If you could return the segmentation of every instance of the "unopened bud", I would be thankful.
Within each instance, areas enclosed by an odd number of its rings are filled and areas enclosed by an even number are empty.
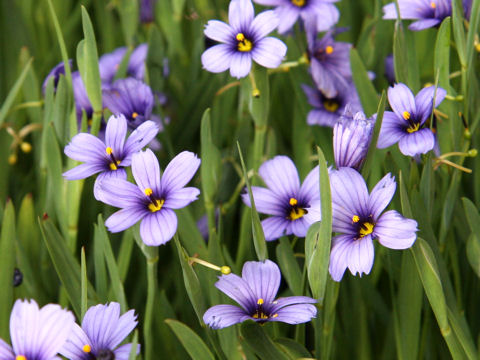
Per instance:
[[[20,146],[21,150],[25,153],[29,153],[32,149],[32,145],[30,143],[26,142],[22,142]]]
[[[256,88],[252,90],[252,96],[256,98],[259,98],[260,96],[260,91]]]
[[[477,149],[470,149],[467,153],[469,157],[476,157],[478,153]]]
[[[228,266],[222,266],[220,269],[221,273],[225,275],[227,275],[231,273],[231,268]]]
[[[467,129],[469,128],[465,129],[464,133],[464,137],[468,140],[471,139],[471,133],[469,129]]]
[[[15,154],[11,154],[8,158],[8,162],[11,166],[12,165],[16,164],[17,160],[17,155]]]

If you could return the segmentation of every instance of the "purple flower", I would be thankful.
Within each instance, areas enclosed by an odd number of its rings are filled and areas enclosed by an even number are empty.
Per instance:
[[[452,15],[451,0],[398,0],[398,4],[400,12],[400,19],[418,20],[409,25],[409,30],[418,31],[437,26],[447,17]],[[383,6],[383,10],[384,14],[382,19],[392,19],[396,20],[398,17],[395,2]],[[463,0],[464,13],[466,18],[469,18],[472,0]]]
[[[91,119],[93,112],[93,108],[89,99],[82,79],[80,73],[77,71],[72,73],[72,82],[73,92],[76,108],[77,118],[80,122],[82,118],[82,113],[85,112],[87,119]]]
[[[360,103],[354,84],[350,82],[347,88],[340,88],[335,97],[327,97],[319,90],[306,85],[302,84],[302,88],[307,97],[309,104],[315,108],[307,114],[307,123],[310,125],[326,126],[333,127],[339,118],[344,112],[348,104],[352,110],[359,111],[362,109]]]
[[[334,237],[331,252],[329,270],[332,277],[335,281],[340,281],[347,267],[353,275],[364,273],[368,274],[373,266],[374,256],[373,238],[377,238],[383,246],[393,249],[405,249],[411,247],[416,239],[417,224],[415,220],[405,218],[396,211],[392,210],[382,213],[390,202],[395,192],[396,184],[394,178],[389,173],[380,180],[369,195],[365,181],[357,171],[351,168],[341,168],[330,173],[330,182],[332,194],[332,230],[341,234]]]
[[[65,65],[63,61],[62,61],[54,67],[46,77],[42,85],[42,92],[45,96],[46,87],[49,79],[53,77],[54,85],[54,89],[56,90],[60,75],[65,75]],[[72,60],[70,59],[68,60],[70,68],[72,67]]]
[[[115,302],[105,305],[97,305],[89,308],[84,317],[81,326],[74,324],[71,335],[61,350],[62,355],[71,360],[111,359],[120,360],[128,360],[132,344],[130,343],[118,346],[137,325],[136,317],[134,310],[130,310],[124,314],[120,316],[120,305]],[[138,345],[137,354],[141,351]]]
[[[256,3],[267,6],[278,6],[275,10],[278,16],[281,20],[278,26],[278,31],[281,35],[287,32],[293,27],[299,16],[305,21],[311,20],[315,22],[317,31],[321,32],[329,29],[337,23],[339,19],[339,11],[332,3],[340,0],[254,0]]]
[[[130,57],[127,70],[127,74],[130,76],[143,81],[145,74],[145,63],[148,52],[148,45],[145,43],[136,47],[131,54]]]
[[[201,57],[203,67],[210,72],[218,73],[230,69],[231,76],[238,78],[247,76],[251,68],[252,59],[259,64],[268,68],[275,68],[279,66],[287,50],[286,44],[275,38],[266,36],[278,26],[279,20],[274,11],[264,11],[254,18],[254,9],[251,0],[231,0],[229,7],[229,24],[216,20],[210,20],[205,28],[204,33],[207,37],[222,43],[206,50]]]
[[[74,325],[74,317],[72,313],[55,304],[50,304],[46,305],[40,309],[34,300],[26,301],[18,299],[15,303],[12,310],[10,318],[10,333],[12,348],[0,338],[0,359],[5,360],[51,360],[58,359],[56,356],[67,339]]]
[[[154,14],[155,2],[157,0],[140,0],[140,21],[143,23],[148,23],[153,22],[154,18]]]
[[[372,137],[375,123],[375,119],[366,119],[364,112],[356,112],[354,115],[348,108],[339,120],[335,125],[333,131],[333,140],[335,164],[337,168],[344,167],[350,167],[358,170],[361,166],[367,154]]]
[[[384,60],[385,70],[384,74],[389,84],[393,85],[395,83],[396,77],[395,78],[394,63],[393,54],[389,54]]]
[[[101,200],[98,185],[104,178],[122,179],[126,180],[127,176],[126,171],[123,169],[131,164],[132,155],[140,150],[144,147],[155,137],[158,132],[158,128],[151,120],[144,123],[131,133],[125,142],[127,131],[127,122],[123,115],[119,116],[111,116],[107,123],[104,141],[88,133],[80,133],[74,136],[69,144],[66,146],[64,151],[66,155],[75,160],[84,162],[84,163],[64,173],[63,176],[69,180],[76,180],[83,179],[100,172],[95,182],[94,193],[96,199]]]
[[[111,88],[103,91],[103,98],[105,107],[109,109],[113,114],[118,115],[123,114],[128,121],[128,124],[131,129],[134,129],[146,120],[150,120],[154,103],[154,97],[150,87],[141,81],[133,78],[128,78],[124,79],[120,79],[114,82]]]
[[[216,287],[238,303],[241,307],[230,305],[217,305],[208,309],[203,316],[203,322],[214,329],[221,329],[250,319],[259,323],[264,323],[268,321],[277,321],[292,324],[306,323],[316,316],[317,311],[315,306],[316,300],[305,296],[294,296],[275,299],[281,280],[281,274],[277,265],[268,259],[264,262],[257,262],[251,261],[244,264],[241,277],[234,274],[222,275],[215,284]]]
[[[200,165],[200,161],[194,153],[185,151],[177,155],[166,168],[162,176],[160,176],[160,167],[157,159],[151,150],[134,154],[132,158],[132,172],[137,185],[133,184],[122,179],[105,178],[100,184],[100,190],[103,202],[116,207],[122,208],[107,219],[105,224],[111,232],[120,232],[132,226],[141,220],[140,229],[141,238],[146,245],[155,246],[164,244],[172,238],[177,228],[177,218],[173,209],[180,209],[197,199],[199,192],[198,188],[184,187],[192,178]]]
[[[301,186],[296,166],[288,156],[277,156],[262,164],[259,169],[259,174],[268,188],[252,186],[253,198],[258,212],[273,216],[261,221],[267,242],[283,236],[293,234],[299,237],[304,237],[311,224],[321,220],[319,182],[319,171],[318,166],[311,170]],[[249,195],[246,193],[241,196],[246,205],[251,206]]]
[[[424,88],[414,97],[410,89],[405,85],[400,83],[388,89],[388,99],[393,112],[387,111],[384,114],[377,144],[377,148],[386,148],[398,142],[400,151],[405,155],[412,156],[432,150],[435,144],[435,136],[429,127],[424,127],[426,120],[430,118],[433,110],[434,96],[435,95],[435,108],[442,102],[446,95],[446,91],[441,88],[436,88],[436,95],[434,86]]]
[[[318,89],[324,93],[326,97],[331,98],[337,96],[337,93],[343,89],[348,88],[351,81],[350,56],[350,52],[351,44],[347,43],[334,41],[334,31],[327,32],[321,39],[317,39],[317,31],[310,21],[307,21],[305,30],[307,35],[308,51],[311,64],[310,68],[312,76]]]
[[[102,55],[99,60],[99,70],[102,83],[109,84],[112,82],[127,51],[127,47],[120,47],[109,53]],[[145,71],[145,62],[148,50],[148,44],[142,44],[134,49],[130,56],[126,74],[139,80],[143,80]]]

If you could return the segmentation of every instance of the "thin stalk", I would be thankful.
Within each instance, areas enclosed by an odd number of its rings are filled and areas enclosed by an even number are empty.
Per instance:
[[[158,247],[152,247],[146,257],[147,273],[147,294],[145,315],[144,324],[145,357],[147,359],[154,359],[154,351],[153,346],[155,339],[152,330],[154,306],[157,289],[157,278],[158,256]]]

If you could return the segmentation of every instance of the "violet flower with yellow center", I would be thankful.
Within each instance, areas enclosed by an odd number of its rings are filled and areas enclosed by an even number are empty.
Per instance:
[[[200,161],[194,153],[185,151],[177,155],[169,164],[161,177],[159,164],[157,159],[151,150],[135,153],[132,158],[132,173],[137,185],[122,179],[105,178],[99,185],[99,190],[102,202],[122,209],[109,217],[105,223],[109,231],[114,233],[125,230],[141,220],[140,227],[140,235],[145,245],[156,246],[164,244],[172,238],[177,228],[177,217],[173,210],[183,208],[196,199],[200,192],[196,187],[184,187],[192,178],[200,165]]]
[[[130,136],[125,140],[127,133],[127,122],[124,116],[111,116],[107,123],[104,141],[88,133],[80,133],[74,136],[69,144],[66,146],[64,151],[66,155],[75,160],[84,162],[84,164],[79,165],[63,174],[64,177],[69,180],[77,180],[86,178],[100,172],[95,182],[94,191],[94,195],[97,200],[101,200],[98,190],[99,182],[106,178],[122,179],[126,180],[127,176],[126,172],[124,168],[130,166],[132,155],[139,151],[149,143],[155,137],[158,132],[158,126],[151,121],[145,122],[130,134]]]
[[[311,224],[321,220],[319,181],[319,171],[318,166],[311,170],[301,186],[296,166],[288,156],[277,156],[262,164],[259,169],[259,174],[268,188],[252,186],[253,197],[257,211],[272,216],[262,221],[262,225],[267,242],[283,236],[293,234],[299,237],[304,237]],[[246,193],[241,196],[246,205],[251,206],[249,195]]]
[[[215,285],[216,287],[238,303],[240,307],[232,305],[216,305],[208,309],[203,316],[203,322],[214,329],[221,329],[249,319],[261,323],[272,321],[283,322],[290,324],[299,324],[309,321],[316,316],[317,310],[314,304],[317,300],[304,296],[293,296],[275,299],[280,285],[281,277],[280,270],[276,264],[268,259],[263,262],[250,261],[245,263],[242,270],[242,278],[235,274],[221,275]]]
[[[411,247],[416,240],[417,222],[411,219],[405,218],[395,210],[391,210],[382,214],[383,210],[388,206],[396,190],[395,178],[388,174],[381,179],[369,194],[365,181],[357,171],[351,168],[344,167],[337,170],[332,170],[330,174],[330,181],[332,196],[332,230],[341,234],[334,237],[330,257],[329,271],[334,281],[340,281],[347,267],[353,275],[365,273],[369,274],[373,265],[374,257],[374,250],[373,239],[377,239],[381,245],[393,249],[405,249]]]
[[[399,83],[388,89],[388,99],[393,112],[385,111],[377,143],[377,148],[386,148],[398,142],[400,151],[405,155],[410,156],[414,156],[418,154],[425,153],[433,149],[435,145],[435,135],[429,127],[424,127],[425,123],[430,117],[434,108],[435,108],[442,102],[446,95],[446,90],[432,86],[424,88],[414,97],[410,89],[406,85]]]
[[[251,0],[231,0],[229,7],[229,24],[216,20],[210,20],[205,28],[204,33],[207,37],[221,43],[206,50],[202,55],[201,60],[204,68],[208,71],[215,73],[219,73],[229,69],[232,77],[241,78],[247,76],[251,70],[252,60],[267,68],[275,68],[279,66],[287,51],[286,45],[281,41],[275,38],[266,36],[278,26],[279,20],[274,11],[264,11],[254,18],[254,10]]]

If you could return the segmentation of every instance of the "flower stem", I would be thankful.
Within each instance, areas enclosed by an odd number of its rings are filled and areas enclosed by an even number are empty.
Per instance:
[[[150,247],[148,256],[146,253],[147,277],[147,294],[144,325],[145,357],[147,359],[154,359],[154,349],[153,351],[154,338],[152,330],[154,305],[157,288],[157,278],[158,256],[158,247]]]

